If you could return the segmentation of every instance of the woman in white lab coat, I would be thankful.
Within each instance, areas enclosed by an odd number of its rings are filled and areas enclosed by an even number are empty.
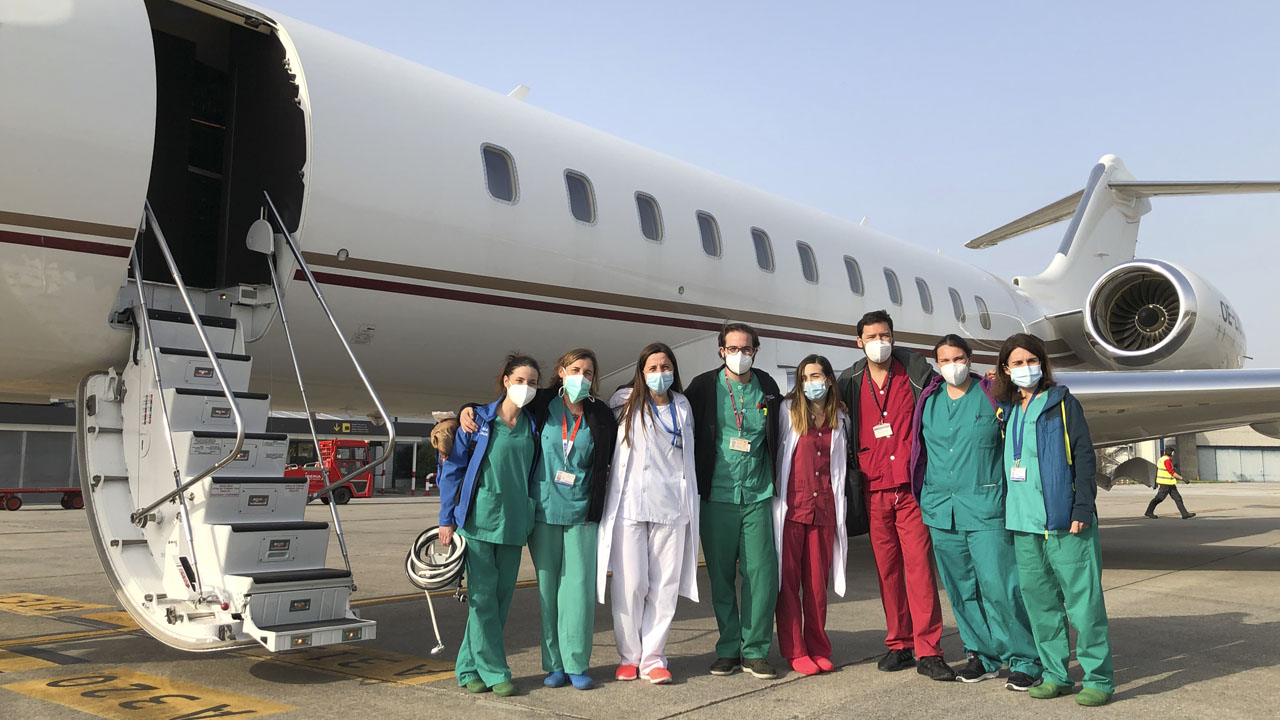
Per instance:
[[[597,571],[597,601],[604,603],[606,572],[613,570],[611,598],[617,648],[621,660],[615,676],[620,680],[644,679],[654,684],[670,683],[672,676],[666,668],[665,645],[680,594],[698,602],[696,578],[699,544],[699,503],[694,466],[692,410],[683,393],[674,352],[663,343],[653,343],[640,352],[632,385],[618,390],[609,401],[620,422],[599,533]]]

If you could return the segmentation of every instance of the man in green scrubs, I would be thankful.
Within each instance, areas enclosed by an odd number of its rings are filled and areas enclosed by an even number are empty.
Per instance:
[[[712,589],[712,602],[720,635],[711,674],[730,675],[740,666],[759,678],[775,678],[776,672],[766,659],[771,647],[778,586],[778,572],[772,523],[773,471],[777,442],[776,411],[780,394],[777,385],[768,374],[751,366],[760,343],[754,329],[742,324],[728,324],[719,333],[719,351],[726,365],[694,378],[685,394],[692,406],[695,425],[695,461],[699,490],[702,498],[700,536]],[[741,607],[735,585],[739,573],[742,579]]]

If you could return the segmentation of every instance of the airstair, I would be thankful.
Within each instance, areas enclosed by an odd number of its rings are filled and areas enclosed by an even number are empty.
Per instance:
[[[100,559],[121,603],[144,630],[170,646],[194,652],[257,644],[276,651],[373,639],[376,625],[350,608],[350,596],[356,589],[336,503],[328,502],[329,522],[304,519],[309,495],[307,481],[284,477],[288,436],[266,432],[270,397],[248,391],[251,369],[242,319],[202,314],[201,295],[187,289],[150,204],[145,206],[143,229],[151,227],[174,284],[144,282],[136,249],[124,308],[113,320],[133,332],[131,352],[123,368],[92,373],[81,382],[78,399],[78,450],[85,505]],[[342,334],[292,236],[267,195],[263,206],[275,223],[260,218],[250,230],[248,244],[270,264],[275,304],[292,354],[294,346],[276,273],[275,249],[287,248],[308,282],[382,417],[386,412]],[[396,443],[390,422],[385,453],[345,477],[333,479],[311,497],[330,496],[334,488],[386,460]],[[337,536],[343,567],[328,566],[330,535]],[[306,393],[295,354],[294,365],[305,405]]]

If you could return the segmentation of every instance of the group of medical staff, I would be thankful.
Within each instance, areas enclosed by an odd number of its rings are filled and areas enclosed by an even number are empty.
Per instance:
[[[516,694],[502,639],[525,544],[530,548],[539,590],[544,686],[589,689],[595,601],[604,603],[607,583],[619,659],[615,679],[671,683],[665,647],[680,595],[696,602],[699,551],[705,559],[719,635],[710,674],[777,677],[768,659],[776,627],[780,653],[795,673],[811,675],[835,670],[826,624],[828,585],[844,596],[848,537],[868,533],[887,624],[886,653],[876,666],[887,673],[912,667],[932,680],[981,682],[1008,670],[1005,687],[1044,700],[1073,693],[1080,706],[1104,705],[1115,689],[1102,582],[1093,448],[1080,404],[1054,376],[1042,341],[1021,333],[1005,340],[992,375],[972,373],[972,351],[965,339],[949,334],[936,343],[933,368],[925,354],[895,347],[891,316],[875,310],[858,321],[858,344],[866,356],[837,376],[827,358],[809,354],[797,364],[794,388],[784,395],[769,374],[753,366],[760,338],[748,324],[726,323],[717,338],[722,365],[683,384],[674,351],[660,342],[641,349],[632,381],[603,400],[597,385],[598,360],[590,349],[570,350],[557,361],[546,384],[536,359],[516,353],[506,357],[498,377],[498,400],[465,407],[439,473],[441,543],[464,536],[469,612],[455,667],[459,685],[474,693]],[[950,600],[966,654],[964,666],[955,669],[942,659],[939,579]],[[1070,625],[1077,631],[1076,655],[1084,676],[1078,693],[1068,672]]]

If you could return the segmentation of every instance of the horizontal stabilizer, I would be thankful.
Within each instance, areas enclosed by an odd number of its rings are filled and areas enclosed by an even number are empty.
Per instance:
[[[1057,223],[1071,217],[1075,211],[1083,194],[1081,190],[970,241],[965,246],[972,249],[981,249],[991,247],[1013,237]]]

